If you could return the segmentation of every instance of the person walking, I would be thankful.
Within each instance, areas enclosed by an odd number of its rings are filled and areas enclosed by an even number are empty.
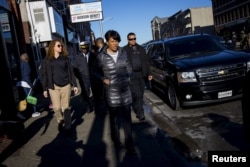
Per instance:
[[[71,112],[69,108],[71,92],[73,86],[74,95],[78,93],[77,83],[73,72],[73,68],[69,59],[67,50],[63,43],[60,39],[55,39],[49,43],[48,49],[48,53],[45,58],[43,64],[41,68],[41,83],[44,89],[43,94],[45,98],[49,98],[48,93],[49,93],[51,101],[53,105],[53,110],[55,114],[58,124],[58,129],[60,133],[64,131],[66,135],[72,135],[71,126]]]
[[[125,142],[125,147],[127,151],[127,154],[135,154],[136,152],[134,146],[132,135],[132,129],[131,112],[130,108],[132,100],[129,84],[131,69],[131,65],[127,59],[127,55],[125,51],[119,46],[119,42],[122,41],[118,32],[113,30],[110,30],[105,33],[105,38],[107,46],[102,52],[98,54],[95,65],[94,72],[94,76],[103,82],[104,92],[104,96],[106,107],[109,112],[109,116],[111,132],[111,138],[114,143],[115,147],[121,147],[120,135],[119,130],[119,124],[120,122],[124,130]]]
[[[31,79],[31,68],[29,64],[29,55],[28,57],[27,53],[23,53],[22,55],[21,53],[20,59],[20,63],[21,71],[22,81],[26,82],[26,84],[30,87],[24,87],[24,92],[25,90],[26,96],[28,94],[33,85]]]
[[[29,57],[27,53],[22,53],[20,57],[21,76],[22,76],[21,86],[22,86],[26,97],[32,93],[32,90],[34,86],[31,80],[31,68],[29,62]],[[36,110],[36,106],[34,105],[32,105],[33,109],[32,117],[36,117],[40,116],[40,112],[37,112]],[[22,119],[26,118],[22,115],[19,111],[17,116]]]
[[[96,54],[90,51],[90,43],[86,41],[82,41],[79,45],[80,49],[80,53],[76,55],[75,60],[75,66],[78,71],[80,81],[82,90],[82,94],[83,98],[87,101],[88,105],[88,112],[93,112],[94,108],[94,101],[93,92],[91,88],[92,82],[91,84],[92,76],[92,67],[96,58]]]
[[[232,32],[232,41],[233,49],[236,49],[237,38],[237,34],[234,32]]]
[[[143,47],[136,43],[136,37],[135,33],[131,32],[127,35],[128,44],[124,46],[124,50],[128,53],[128,59],[130,62],[132,66],[132,78],[131,76],[130,86],[132,94],[133,104],[132,102],[133,109],[136,114],[136,117],[141,121],[145,120],[143,105],[143,98],[145,87],[145,77],[148,81],[152,80],[152,76],[150,73],[148,61],[146,54],[146,53]]]
[[[99,54],[103,49],[105,45],[104,40],[102,37],[100,37],[95,40],[95,45],[97,49],[96,53]]]
[[[242,30],[240,34],[240,48],[243,49],[248,49],[249,47],[247,36],[247,33],[246,35],[245,31]]]
[[[94,78],[93,79],[93,88],[95,104],[96,113],[100,114],[104,114],[107,113],[103,96],[103,85],[102,81],[98,80]],[[104,48],[106,45],[103,38],[102,37],[98,37],[97,39],[96,37],[95,43],[96,49],[96,53],[97,55],[102,52]]]

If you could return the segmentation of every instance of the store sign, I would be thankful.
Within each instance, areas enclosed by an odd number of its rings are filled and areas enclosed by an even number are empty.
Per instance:
[[[10,31],[9,19],[8,18],[8,13],[1,13],[0,16],[0,24],[2,28],[3,33],[4,32],[6,32]]]
[[[1,27],[2,25],[2,30],[3,32],[7,32],[10,31],[10,25],[8,24],[2,24]]]
[[[83,22],[90,21],[99,20],[103,19],[102,10],[101,0],[97,2],[93,2],[85,3],[70,5],[70,9],[71,19],[72,23]]]

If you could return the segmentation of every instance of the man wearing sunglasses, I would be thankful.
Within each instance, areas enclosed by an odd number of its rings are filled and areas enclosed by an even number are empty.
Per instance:
[[[76,76],[77,75],[79,79],[80,85],[81,85],[83,98],[87,101],[88,105],[88,112],[92,112],[94,109],[94,102],[93,95],[91,87],[92,71],[92,67],[94,63],[96,56],[93,52],[90,51],[90,43],[87,41],[82,41],[81,43],[80,41],[79,47],[80,53],[76,55],[75,60],[75,65],[77,72]]]
[[[146,53],[143,47],[136,43],[136,37],[135,33],[131,32],[127,35],[128,45],[124,46],[124,50],[127,52],[128,58],[132,66],[132,73],[130,83],[130,87],[132,94],[133,101],[132,106],[137,118],[141,121],[145,120],[143,105],[143,98],[145,86],[144,79],[145,78],[149,80],[152,80],[152,76],[150,73],[148,61],[146,54]]]

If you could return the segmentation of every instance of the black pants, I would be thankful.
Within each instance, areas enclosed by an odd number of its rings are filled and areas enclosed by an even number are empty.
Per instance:
[[[119,130],[121,125],[124,131],[125,141],[125,145],[126,149],[130,149],[134,147],[134,145],[132,135],[132,127],[131,114],[130,105],[124,105],[126,106],[114,107],[109,107],[110,126],[111,128],[111,138],[114,143],[120,142],[120,135]]]
[[[81,77],[81,81],[80,83],[82,91],[82,93],[81,93],[83,98],[88,104],[89,109],[92,111],[94,107],[94,99],[92,90],[91,86],[91,82],[89,77]]]
[[[91,91],[91,85],[90,78],[88,77],[81,77],[81,84],[80,82],[81,86],[82,92],[86,97],[90,97]]]
[[[106,112],[105,103],[103,93],[103,85],[102,81],[97,80],[95,79],[90,80],[92,81],[91,83],[92,91],[94,99],[94,105],[96,114],[105,114]]]
[[[140,117],[144,117],[143,100],[143,98],[145,87],[144,79],[142,75],[142,72],[134,72],[133,74],[133,78],[131,80],[130,85],[130,89],[131,89],[133,104],[132,102],[133,109],[137,116]]]

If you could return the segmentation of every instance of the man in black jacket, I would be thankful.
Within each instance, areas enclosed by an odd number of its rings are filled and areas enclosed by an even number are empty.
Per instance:
[[[92,67],[96,58],[96,55],[92,52],[90,52],[90,43],[86,41],[82,41],[84,42],[80,42],[79,47],[81,48],[79,48],[81,52],[80,53],[76,55],[75,59],[75,63],[74,63],[77,70],[78,76],[79,74],[80,83],[82,88],[82,92],[83,98],[87,101],[88,105],[88,112],[92,112],[94,110],[94,106],[93,93],[91,88],[92,72]]]
[[[103,38],[101,37],[100,37],[95,40],[95,44],[97,48],[96,52],[97,54],[101,52],[105,46],[105,43]]]
[[[131,32],[127,36],[128,43],[124,48],[128,55],[128,59],[132,65],[132,75],[130,83],[130,87],[132,94],[133,104],[132,102],[134,112],[136,113],[136,117],[141,121],[145,120],[143,105],[143,98],[145,86],[144,79],[145,78],[149,79],[147,80],[152,80],[152,76],[150,73],[148,61],[146,54],[146,53],[143,47],[136,43],[136,37],[135,33]]]
[[[107,111],[105,105],[105,103],[103,95],[103,85],[102,81],[99,80],[95,78],[93,78],[93,82],[92,87],[93,85],[93,90],[95,105],[95,112],[98,113],[105,114]],[[95,39],[96,52],[95,50],[96,55],[97,55],[102,52],[105,47],[107,47],[104,41],[104,38],[100,37],[99,37]]]

